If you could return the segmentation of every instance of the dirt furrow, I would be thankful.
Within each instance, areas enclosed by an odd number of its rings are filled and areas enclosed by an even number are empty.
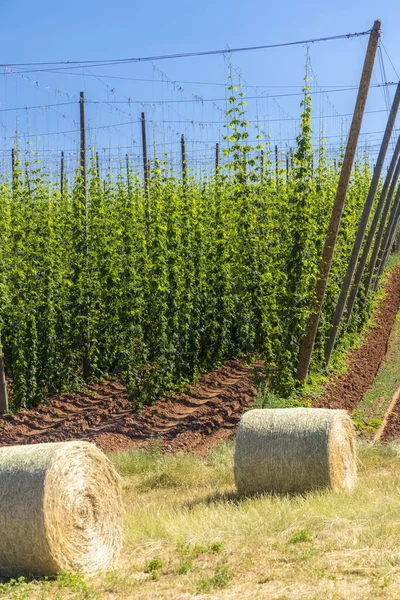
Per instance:
[[[150,439],[159,438],[161,446],[165,451],[192,450],[202,453],[221,440],[232,435],[242,412],[253,402],[256,392],[254,380],[255,371],[262,370],[261,361],[250,366],[232,359],[213,372],[204,375],[184,393],[160,400],[153,405],[136,412],[132,410],[126,390],[119,381],[111,380],[100,386],[93,385],[75,394],[68,393],[50,397],[47,403],[33,410],[23,410],[14,415],[6,415],[0,418],[0,445],[6,445],[61,441],[73,439],[84,439],[94,442],[105,450],[123,450],[148,443]]]
[[[400,304],[400,266],[396,266],[390,273],[385,283],[385,296],[376,309],[372,325],[367,332],[361,345],[350,353],[347,371],[342,375],[333,377],[328,383],[320,399],[313,405],[317,407],[340,408],[352,412],[373,383],[379,368],[386,355],[390,335]]]
[[[154,405],[137,412],[132,409],[125,387],[115,378],[101,384],[88,386],[77,392],[50,396],[47,402],[36,409],[21,411],[17,414],[0,416],[0,445],[26,444],[81,439],[92,441],[105,450],[117,451],[148,444],[150,439],[158,439],[163,451],[189,450],[202,454],[219,442],[233,435],[241,415],[253,403],[256,393],[255,376],[263,370],[261,361],[249,366],[237,360],[230,360],[214,371],[204,375],[183,393],[159,400]],[[400,266],[390,273],[385,285],[385,299],[377,308],[373,324],[367,333],[361,346],[350,354],[350,362],[346,374],[333,378],[328,384],[321,398],[315,405],[333,408],[343,408],[352,411],[369,388],[386,353],[390,332],[400,304]],[[400,407],[398,403],[388,421],[383,439],[392,439],[400,436]]]

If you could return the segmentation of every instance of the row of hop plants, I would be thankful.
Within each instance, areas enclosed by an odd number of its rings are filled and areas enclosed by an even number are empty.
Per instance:
[[[336,189],[339,170],[327,158],[321,134],[317,165],[313,165],[311,102],[306,79],[301,124],[290,168],[273,176],[268,159],[262,166],[249,143],[244,94],[232,83],[229,87],[229,100],[226,159],[216,174],[182,178],[170,169],[166,160],[154,163],[147,191],[137,173],[108,175],[104,186],[92,158],[88,174],[87,197],[79,171],[71,184],[64,183],[63,190],[34,162],[25,170],[17,151],[12,181],[3,181],[0,191],[0,329],[13,408],[36,406],[50,393],[74,389],[87,380],[99,380],[114,373],[123,378],[137,408],[192,381],[200,374],[235,356],[259,355],[265,359],[269,384],[281,394],[293,394],[298,356],[315,286],[320,257]],[[369,161],[367,155],[353,170],[312,365],[314,373],[324,369],[322,350],[370,181]],[[365,317],[359,312],[358,325]],[[256,155],[263,147],[260,140]]]

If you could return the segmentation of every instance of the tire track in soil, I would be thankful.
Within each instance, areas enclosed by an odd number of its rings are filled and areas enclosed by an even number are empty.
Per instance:
[[[333,377],[328,383],[321,397],[312,406],[319,407],[346,409],[351,413],[371,386],[382,363],[386,357],[390,335],[400,304],[400,265],[394,268],[389,274],[384,285],[385,294],[383,299],[376,308],[372,326],[368,330],[360,347],[350,352],[349,357],[349,365],[345,374]],[[396,437],[400,437],[400,413],[399,415]],[[387,427],[391,427],[390,418]]]
[[[201,455],[220,442],[233,436],[242,413],[253,403],[256,393],[255,374],[261,375],[263,369],[261,360],[249,367],[238,360],[230,360],[218,369],[202,376],[183,393],[159,400],[153,406],[145,407],[138,412],[132,410],[125,387],[117,379],[111,379],[101,384],[89,386],[77,392],[49,396],[47,402],[34,409],[24,409],[13,415],[0,416],[0,446],[81,439],[93,442],[104,450],[121,451],[138,446],[146,446],[151,439],[159,438],[163,451],[193,451]],[[349,368],[345,374],[330,380],[322,396],[314,406],[346,409],[352,411],[371,385],[386,354],[390,332],[400,304],[400,265],[390,273],[385,284],[385,298],[377,308],[373,326],[369,329],[361,346],[350,354]],[[400,407],[398,403],[389,419],[382,440],[386,440],[400,437]]]
[[[117,379],[111,379],[102,384],[89,386],[78,392],[49,396],[48,401],[35,409],[24,409],[15,414],[0,416],[0,446],[8,445],[63,441],[77,439],[90,441],[107,451],[121,451],[138,446],[146,446],[151,439],[159,438],[162,451],[191,450],[201,455],[221,441],[233,436],[241,415],[253,402],[256,394],[255,375],[263,370],[261,360],[248,367],[238,360],[230,360],[218,369],[202,376],[194,385],[188,387],[186,391],[158,401],[152,406],[145,407],[138,412],[132,411],[126,389]]]

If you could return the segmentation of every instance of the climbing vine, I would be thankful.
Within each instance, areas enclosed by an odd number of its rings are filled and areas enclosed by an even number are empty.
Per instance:
[[[268,381],[279,393],[290,394],[296,386],[295,376],[299,350],[310,309],[320,258],[338,178],[338,168],[326,155],[322,131],[316,151],[312,144],[310,80],[305,77],[300,128],[293,153],[285,164],[271,165],[268,140],[257,130],[257,145],[250,145],[245,96],[237,78],[231,75],[228,87],[227,129],[225,135],[225,159],[216,172],[198,178],[188,171],[185,181],[169,167],[167,156],[152,161],[148,189],[133,170],[107,174],[105,185],[99,176],[94,151],[89,170],[86,201],[79,169],[73,181],[64,180],[63,194],[38,164],[16,151],[13,177],[0,184],[0,329],[13,408],[33,406],[42,401],[48,393],[74,389],[87,380],[99,380],[115,373],[123,379],[137,408],[177,389],[229,358],[259,354],[266,360]],[[370,177],[368,157],[356,165],[352,175],[313,360],[313,369],[323,369],[322,349],[350,253]]]

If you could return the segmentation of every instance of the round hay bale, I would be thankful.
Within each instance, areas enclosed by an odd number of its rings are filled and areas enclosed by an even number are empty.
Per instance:
[[[122,543],[123,513],[120,479],[111,462],[96,446],[87,442],[74,441],[62,443],[49,443],[0,448],[0,574],[5,577],[33,575],[52,575],[62,570],[79,571],[88,574],[110,567],[119,552]]]
[[[301,492],[328,487],[336,490],[353,488],[356,482],[355,430],[352,422],[345,410],[302,408],[291,409],[257,409],[246,412],[242,417],[237,432],[234,462],[235,480],[238,492],[244,495],[261,492],[284,493]]]

